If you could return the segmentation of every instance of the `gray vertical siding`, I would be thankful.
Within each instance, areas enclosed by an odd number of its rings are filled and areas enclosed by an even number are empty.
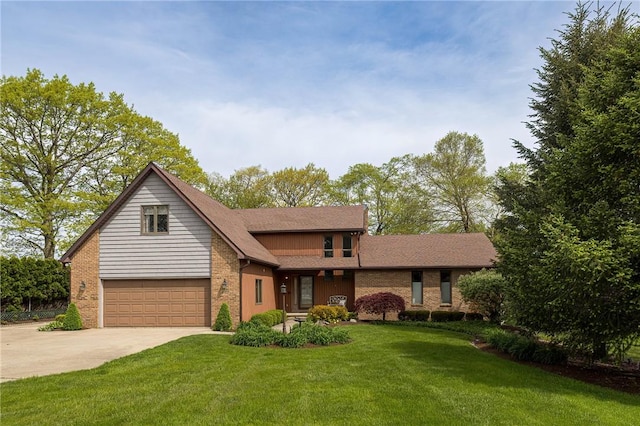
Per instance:
[[[155,174],[151,174],[130,198],[100,230],[100,278],[105,279],[138,278],[189,278],[210,277],[211,230],[184,202],[184,201]],[[164,235],[141,235],[141,205],[169,205],[169,233]]]

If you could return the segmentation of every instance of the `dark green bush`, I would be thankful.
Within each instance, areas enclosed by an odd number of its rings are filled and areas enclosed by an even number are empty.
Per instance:
[[[426,310],[410,310],[408,311],[401,311],[398,315],[398,319],[401,321],[429,321],[430,311]]]
[[[525,336],[499,329],[491,329],[484,333],[484,338],[490,345],[499,350],[506,353],[519,360],[536,362],[546,364],[560,364],[566,362],[567,358],[567,354],[558,347],[540,342],[528,336]]]
[[[212,328],[216,331],[227,331],[231,330],[232,325],[230,312],[229,307],[227,303],[223,303],[220,308],[214,325]]]
[[[286,348],[298,348],[307,344],[322,345],[327,345],[333,343],[347,343],[349,339],[347,331],[342,329],[320,326],[310,323],[304,323],[299,326],[294,326],[289,334],[284,334],[275,330],[259,321],[242,322],[238,327],[235,334],[232,338],[231,343],[237,345],[258,347],[272,345],[277,345]]]
[[[0,257],[0,302],[3,310],[7,310],[11,305],[21,311],[31,303],[31,310],[50,309],[52,304],[65,303],[69,295],[69,268],[65,268],[62,264],[54,259],[38,259],[30,257],[21,258],[15,257]]]
[[[82,329],[82,320],[79,312],[75,303],[71,303],[67,309],[64,320],[63,325],[63,330],[78,330]]]
[[[484,318],[483,314],[479,313],[471,312],[467,312],[465,315],[465,320],[470,321],[482,321]]]
[[[432,311],[431,314],[431,321],[436,322],[461,321],[464,317],[464,312],[454,311]]]

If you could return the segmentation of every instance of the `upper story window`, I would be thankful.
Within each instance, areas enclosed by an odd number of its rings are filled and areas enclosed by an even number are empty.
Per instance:
[[[169,227],[169,205],[158,205],[156,206],[143,206],[142,209],[142,234],[151,234],[168,233]]]
[[[333,237],[334,236],[330,235],[324,237],[324,257],[329,258],[329,257],[333,257]]]
[[[352,236],[349,234],[344,234],[343,237],[343,257],[351,257],[353,256],[352,247]]]

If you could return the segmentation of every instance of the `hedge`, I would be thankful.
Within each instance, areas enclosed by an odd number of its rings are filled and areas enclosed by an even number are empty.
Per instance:
[[[398,319],[401,321],[429,321],[430,311],[426,310],[411,310],[409,311],[401,311],[398,315]]]
[[[269,327],[282,323],[283,311],[276,309],[253,315],[250,320],[250,322],[258,322],[265,325]]]
[[[31,309],[51,309],[60,305],[65,305],[68,299],[70,286],[69,275],[69,269],[64,267],[61,263],[53,259],[38,259],[30,257],[21,258],[15,257],[0,257],[0,303],[3,311],[17,310],[24,311],[30,305]]]
[[[432,311],[431,314],[431,321],[436,322],[459,321],[464,318],[464,312],[456,311]]]

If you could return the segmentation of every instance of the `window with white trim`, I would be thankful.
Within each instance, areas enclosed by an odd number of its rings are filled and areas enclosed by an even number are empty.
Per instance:
[[[255,282],[255,303],[258,304],[262,304],[262,279],[256,279]]]

